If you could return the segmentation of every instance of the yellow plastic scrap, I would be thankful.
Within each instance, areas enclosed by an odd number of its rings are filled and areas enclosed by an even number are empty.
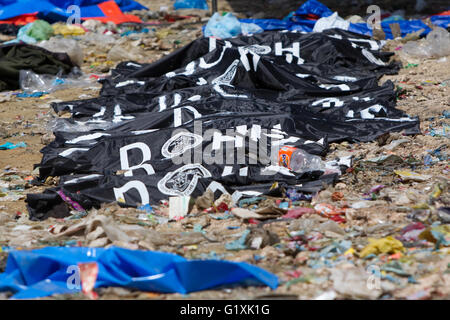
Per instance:
[[[355,250],[352,248],[348,249],[344,254],[345,256],[350,255],[351,255],[355,254]]]
[[[413,204],[412,209],[430,209],[428,205],[425,203],[421,203],[419,204],[414,205]]]
[[[398,170],[395,170],[394,173],[401,177],[403,181],[412,181],[423,182],[428,180],[432,177],[429,175],[422,175],[415,172]]]
[[[390,236],[389,237],[377,239],[369,238],[369,244],[360,252],[360,257],[363,258],[371,254],[390,253],[394,253],[403,252],[404,250],[403,243],[398,240]]]
[[[435,199],[439,197],[442,193],[442,191],[439,185],[436,185],[434,189],[432,194],[431,195],[432,198]]]
[[[58,24],[60,23],[52,25],[53,30],[55,35],[60,34],[64,36],[68,36],[70,35],[74,36],[83,35],[85,34],[85,30],[81,27],[76,25]]]

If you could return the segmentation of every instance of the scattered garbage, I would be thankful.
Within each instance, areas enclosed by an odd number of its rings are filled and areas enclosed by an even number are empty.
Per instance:
[[[48,40],[40,42],[38,46],[42,47],[50,51],[55,52],[63,52],[67,54],[75,65],[80,66],[83,64],[83,57],[84,59],[83,51],[76,40],[72,39],[69,39],[52,37]]]
[[[120,61],[124,60],[141,61],[145,59],[138,49],[134,47],[132,48],[128,47],[128,48],[124,47],[119,44],[113,46],[109,52],[108,51],[107,59],[113,61]]]
[[[48,25],[37,22],[29,36],[37,14],[11,17],[21,25],[0,23],[0,43],[14,40],[0,49],[0,135],[4,157],[0,157],[0,268],[0,299],[53,296],[49,299],[83,298],[172,299],[175,291],[193,299],[242,297],[248,299],[314,299],[319,300],[364,299],[441,299],[450,295],[446,280],[449,262],[448,142],[448,58],[444,54],[449,15],[410,15],[410,11],[383,7],[381,29],[368,30],[365,13],[340,7],[338,14],[315,0],[306,1],[282,20],[266,19],[287,11],[286,3],[269,1],[253,4],[255,12],[217,13],[214,20],[208,17],[206,1],[163,1],[159,9],[148,11],[129,1],[111,1],[82,8],[82,24],[66,24],[68,16],[55,8]],[[237,133],[249,136],[242,145],[250,150],[265,137],[277,148],[271,163],[211,165],[202,160],[172,166],[173,155],[187,151],[199,156],[193,145],[212,147],[212,156],[220,154],[220,146],[230,142],[238,151],[239,139],[222,130],[203,146],[195,131],[189,131],[195,118],[209,128],[236,128]],[[24,283],[16,274],[27,275],[24,260],[31,261],[35,281]],[[0,19],[18,12],[8,5],[0,5]],[[209,31],[223,34],[197,40],[209,19]],[[177,5],[206,7],[202,10],[173,10]],[[78,278],[67,287],[68,266]],[[62,268],[55,275],[43,260]],[[188,130],[187,135],[173,136],[175,128]],[[225,2],[219,8],[230,12],[237,10]],[[42,148],[43,162],[34,166]],[[48,19],[48,12],[40,11],[39,19]],[[244,154],[253,160],[262,152]],[[285,29],[251,37],[240,36]],[[42,10],[41,2],[35,2],[33,9]]]
[[[205,27],[205,31],[204,32],[206,37],[216,37],[222,39],[233,37],[241,34],[248,35],[259,33],[264,31],[262,28],[255,24],[251,23],[240,22],[232,13],[227,13],[221,16],[217,11],[210,19]]]
[[[28,93],[44,92],[48,93],[63,89],[78,87],[85,87],[90,85],[93,83],[79,75],[79,72],[75,70],[70,74],[64,77],[61,72],[55,76],[42,74],[40,75],[28,70],[20,70],[20,83],[21,89]]]
[[[445,28],[437,27],[427,35],[425,39],[413,42],[408,42],[403,46],[402,51],[407,55],[412,57],[423,58],[437,58],[444,57],[450,55],[450,34]]]
[[[39,74],[51,74],[55,75],[59,73],[68,74],[74,66],[67,54],[63,53],[55,54],[44,49],[35,46],[20,44],[21,45],[13,44],[14,45],[0,46],[0,91],[11,90],[16,90],[20,88],[20,70],[29,70]]]
[[[331,278],[333,281],[333,286],[335,291],[343,295],[348,298],[359,299],[376,299],[383,293],[381,289],[376,287],[375,282],[372,287],[368,285],[369,274],[363,269],[359,268],[350,268],[346,270],[338,269],[333,269]]]
[[[241,26],[239,20],[231,13],[227,13],[223,16],[216,12],[210,19],[207,24],[205,28],[205,36],[208,37],[212,37],[212,36],[224,39],[236,36],[242,33]]]

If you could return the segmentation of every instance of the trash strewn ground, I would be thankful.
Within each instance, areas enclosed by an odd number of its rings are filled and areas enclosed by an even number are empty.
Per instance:
[[[206,13],[198,10],[185,11],[192,17],[180,19],[169,9],[172,19],[162,6],[171,7],[172,1],[139,1],[150,8],[151,12],[140,11],[133,13],[154,25],[118,27],[113,24],[92,23],[93,32],[72,36],[84,52],[84,60],[80,69],[92,80],[78,86],[45,92],[38,96],[17,96],[24,91],[0,92],[0,144],[11,143],[0,149],[0,272],[4,271],[8,249],[33,249],[51,246],[117,247],[174,253],[189,259],[217,259],[249,263],[273,273],[280,279],[276,291],[266,287],[243,287],[201,291],[188,294],[163,294],[110,287],[96,290],[99,299],[386,299],[450,299],[450,222],[449,170],[450,55],[433,58],[409,57],[401,54],[404,43],[401,39],[388,41],[384,50],[396,52],[394,59],[401,61],[403,66],[397,75],[385,75],[380,81],[393,80],[397,91],[397,107],[411,116],[420,116],[422,135],[404,136],[400,133],[387,134],[370,143],[333,143],[325,160],[330,161],[337,157],[354,156],[353,164],[334,186],[328,186],[311,199],[260,197],[241,202],[236,208],[229,207],[229,199],[223,198],[211,203],[207,195],[196,201],[193,209],[184,218],[170,220],[168,203],[150,208],[122,208],[115,204],[104,205],[99,209],[92,209],[85,215],[74,213],[70,219],[50,218],[44,221],[29,221],[25,200],[26,193],[38,193],[57,184],[56,178],[49,177],[41,187],[30,183],[37,174],[33,167],[43,158],[40,150],[54,138],[51,132],[53,120],[56,116],[49,103],[97,97],[100,87],[94,80],[102,78],[121,61],[153,62],[201,36],[201,27],[207,23]],[[74,295],[57,295],[46,299],[86,299],[82,293]],[[232,2],[219,1],[219,10],[230,10]],[[0,298],[8,298],[11,294],[0,294]],[[239,7],[247,8],[242,2]]]

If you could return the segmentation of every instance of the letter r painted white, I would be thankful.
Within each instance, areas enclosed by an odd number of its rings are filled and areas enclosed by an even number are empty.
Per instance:
[[[141,142],[136,143],[130,144],[120,148],[120,154],[121,170],[128,170],[123,174],[126,176],[133,176],[133,170],[140,169],[140,168],[145,169],[148,175],[151,175],[155,173],[153,167],[149,164],[143,163],[151,159],[151,153],[150,149],[146,144]],[[142,153],[143,160],[140,164],[130,167],[128,156],[128,151],[132,149],[140,149]]]

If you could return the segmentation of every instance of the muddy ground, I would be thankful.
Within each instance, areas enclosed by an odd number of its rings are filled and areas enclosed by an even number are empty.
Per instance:
[[[0,95],[0,125],[0,144],[25,142],[27,147],[0,151],[0,247],[11,247],[29,249],[50,245],[121,246],[134,249],[157,250],[176,253],[187,258],[217,258],[252,263],[276,274],[280,280],[279,288],[273,291],[266,287],[231,288],[203,291],[186,295],[148,293],[118,288],[98,289],[99,299],[252,299],[265,298],[298,299],[330,298],[395,299],[450,299],[450,258],[447,246],[441,243],[425,232],[411,240],[402,240],[401,253],[377,253],[363,259],[358,256],[369,243],[369,238],[381,239],[404,234],[402,228],[420,222],[426,231],[437,227],[448,241],[448,214],[438,209],[449,206],[448,181],[449,177],[448,154],[450,95],[450,56],[425,60],[409,60],[401,55],[401,41],[390,41],[385,48],[396,53],[394,59],[402,62],[403,66],[398,75],[384,76],[379,83],[390,80],[396,84],[398,93],[397,107],[412,116],[420,116],[422,135],[404,136],[400,133],[386,135],[374,142],[353,144],[347,143],[333,144],[326,160],[332,160],[337,156],[354,155],[354,164],[335,186],[329,186],[313,198],[313,203],[302,201],[290,205],[292,210],[294,206],[308,208],[323,202],[344,211],[345,223],[338,223],[316,213],[308,213],[297,219],[270,219],[258,225],[220,212],[212,214],[196,207],[184,220],[167,222],[167,208],[157,208],[157,216],[143,217],[142,212],[135,209],[124,209],[114,204],[89,212],[88,216],[76,220],[50,219],[39,222],[29,221],[24,200],[26,193],[37,193],[55,184],[51,178],[43,186],[32,186],[30,182],[36,174],[33,166],[40,162],[42,148],[52,140],[51,123],[56,116],[48,104],[52,102],[96,97],[100,87],[93,82],[87,87],[56,91],[40,98],[18,98],[3,91]],[[200,12],[196,17],[171,23],[158,19],[164,24],[152,26],[154,32],[140,43],[141,62],[151,62],[198,37],[207,15]],[[90,236],[88,230],[81,234],[68,232],[68,227],[78,224],[88,224],[97,216],[105,216],[110,225],[127,231],[131,238],[129,242],[113,242],[104,235]],[[94,44],[84,47],[85,59],[82,69],[85,73],[105,76],[118,61],[109,61],[106,56],[111,46]],[[239,238],[246,229],[251,229],[250,237],[264,239],[258,249],[226,250],[225,245]],[[366,286],[369,266],[380,268],[382,276],[379,289],[370,289]],[[247,14],[251,10],[241,2],[219,0],[219,9]],[[288,199],[268,199],[244,207],[253,210],[267,206],[277,207]],[[144,1],[153,11],[170,4],[169,0]],[[49,297],[51,299],[85,299],[82,294]],[[0,272],[4,269],[7,253],[0,251]],[[418,177],[405,176],[401,171],[414,172]],[[251,3],[253,14],[261,11]],[[299,250],[297,246],[306,246],[309,250]],[[287,211],[275,210],[278,215]],[[3,299],[10,294],[0,294]]]

